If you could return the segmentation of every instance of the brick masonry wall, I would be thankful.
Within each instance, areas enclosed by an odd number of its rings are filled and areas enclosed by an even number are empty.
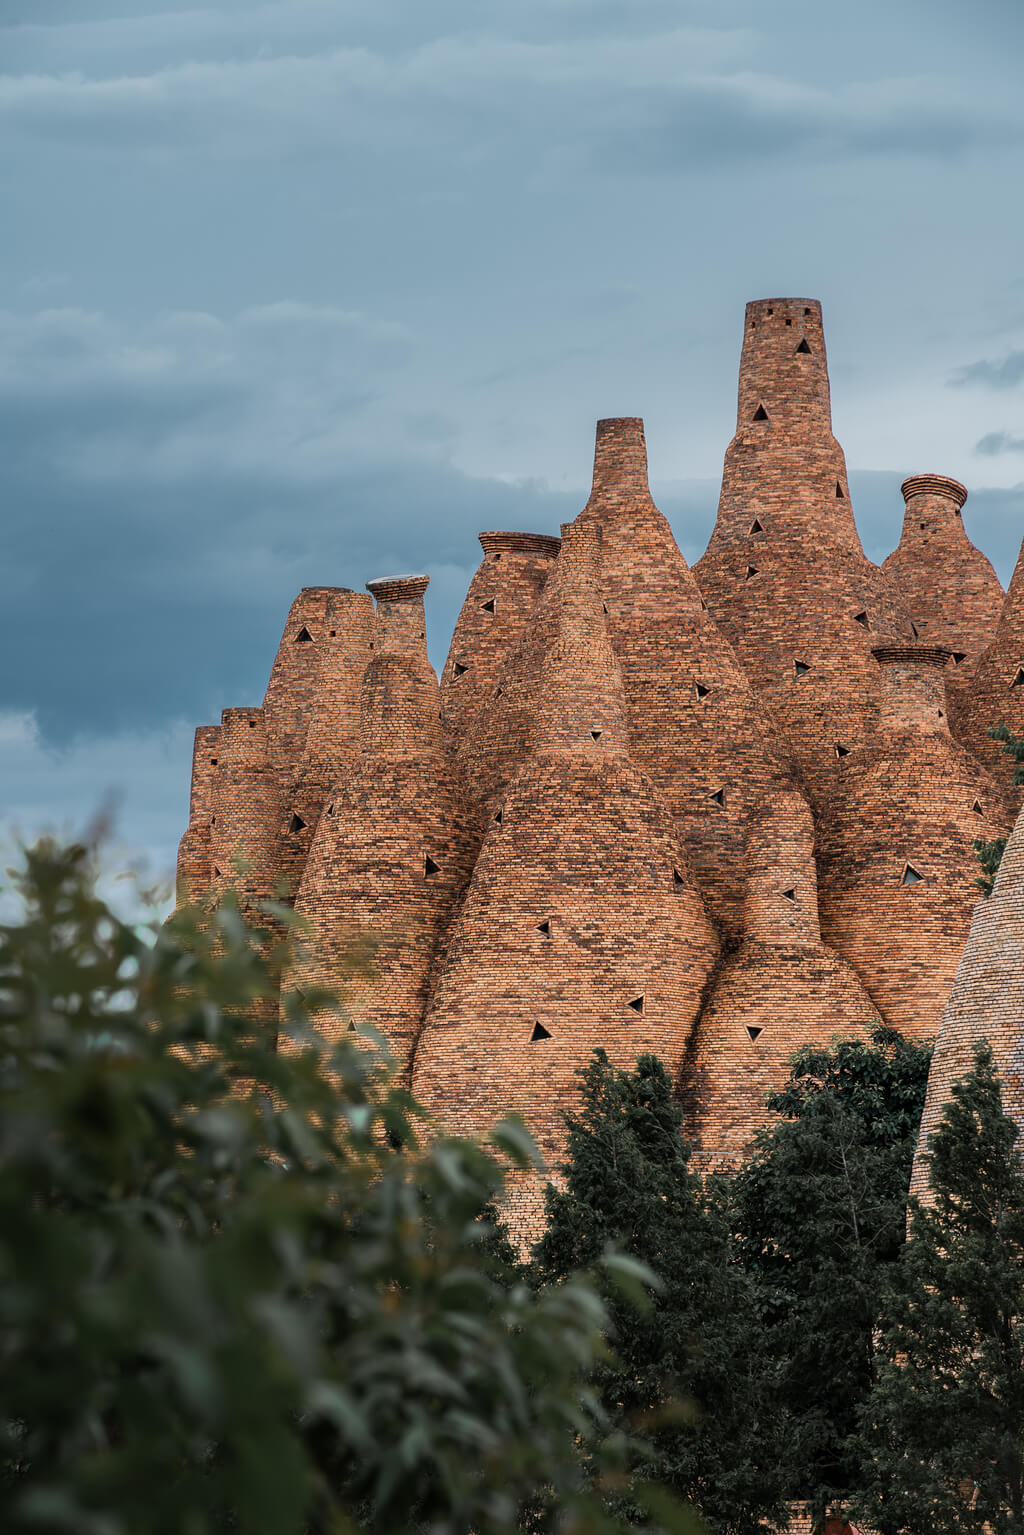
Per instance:
[[[749,819],[746,843],[745,937],[738,950],[726,956],[714,978],[686,1054],[680,1082],[686,1133],[693,1145],[693,1167],[702,1172],[726,1170],[740,1165],[758,1128],[766,1121],[765,1096],[785,1085],[794,1053],[804,1046],[826,1047],[834,1036],[854,1038],[882,1021],[853,969],[821,941],[818,918],[813,819],[808,805],[795,793],[774,795]]]
[[[864,557],[851,512],[845,460],[831,429],[829,383],[820,305],[809,299],[776,299],[748,303],[739,378],[737,431],[726,453],[718,518],[708,549],[693,570],[713,618],[733,646],[759,699],[773,716],[812,805],[816,808],[835,776],[837,743],[849,751],[865,743],[878,705],[879,679],[871,646],[911,635],[910,621],[889,578]]]
[[[996,836],[1007,827],[1006,809],[997,788],[980,764],[950,738],[942,680],[949,653],[937,647],[909,645],[877,649],[884,689],[879,724],[870,743],[842,759],[832,792],[823,807],[818,826],[821,923],[824,940],[852,964],[887,1023],[918,1038],[934,1039],[979,893],[974,882],[980,872],[971,841]]]
[[[994,638],[981,655],[973,675],[963,688],[950,696],[951,726],[957,738],[991,770],[1018,808],[1024,799],[1024,791],[1013,789],[1014,763],[986,733],[990,727],[1005,723],[1016,737],[1024,737],[1024,549],[1023,545],[1003,604]]]
[[[322,647],[329,627],[328,610],[339,589],[328,587],[303,588],[291,606],[271,671],[263,702],[268,754],[283,783],[293,772],[303,749],[319,676]]]
[[[219,757],[220,726],[200,726],[195,730],[191,778],[189,823],[179,845],[177,865],[176,901],[179,906],[198,901],[206,894],[212,879],[211,856],[211,817],[214,813],[213,802]]]

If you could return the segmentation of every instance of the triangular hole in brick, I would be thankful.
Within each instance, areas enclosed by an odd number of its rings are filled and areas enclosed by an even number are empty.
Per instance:
[[[593,740],[596,741],[600,739],[603,733],[601,729],[591,729],[590,733]]]
[[[837,759],[841,759],[850,753],[850,749],[839,743],[835,743],[835,755]]]
[[[797,678],[803,678],[811,669],[809,664],[797,659],[794,663],[795,674]]]
[[[762,1027],[747,1025],[746,1027],[746,1031],[751,1042],[755,1042],[763,1031]]]
[[[327,815],[334,815],[334,805],[328,805],[327,810]]]
[[[356,1032],[356,1026],[354,1022],[350,1020],[348,1027],[348,1032]]]
[[[493,817],[494,822],[499,825],[503,825],[503,809],[499,808],[495,813]]]
[[[605,616],[607,616],[609,612],[608,608],[606,603],[602,603],[602,611]]]
[[[763,526],[759,520],[755,519],[749,530],[751,535],[762,533],[764,530]]]
[[[709,797],[713,803],[722,808],[725,808],[725,792],[723,788],[712,793]]]
[[[869,621],[866,611],[861,611],[854,616],[854,621],[867,630],[869,626]]]
[[[544,1028],[542,1024],[536,1022],[530,1037],[530,1042],[535,1042],[551,1038],[550,1032]]]
[[[551,937],[551,923],[550,919],[545,919],[537,925],[537,929],[544,937]]]
[[[213,871],[215,877],[221,877],[221,870],[215,865]]]
[[[919,638],[919,632],[915,624],[911,621],[911,628],[912,634],[915,639]]]
[[[952,655],[953,664],[959,666],[966,658],[966,653],[953,650]]]
[[[673,869],[673,879],[674,887],[677,888],[684,886],[686,882],[683,876],[678,869]]]
[[[430,855],[425,855],[424,860],[424,876],[429,877],[435,875],[440,872],[440,867]]]
[[[699,699],[703,699],[709,696],[711,690],[707,686],[698,682],[695,685],[696,697]]]
[[[979,801],[976,799],[972,806],[972,812],[979,815],[983,814],[983,810]]]
[[[901,883],[904,886],[915,885],[923,880],[923,875],[907,862],[904,868]]]
[[[1017,672],[1010,687],[1019,687],[1024,685],[1024,668],[1020,668]]]
[[[783,897],[790,902],[795,904],[797,899],[796,889],[793,887],[783,891]]]
[[[806,340],[802,338],[795,351],[799,354],[809,355],[811,350]]]
[[[312,642],[312,637],[307,628],[303,626],[295,638],[295,642]]]
[[[484,602],[481,606],[483,611],[494,614],[495,610],[495,602],[493,598]]]
[[[636,1013],[642,1015],[645,1010],[645,995],[641,994],[627,1002],[628,1007]]]
[[[844,492],[841,483],[837,481],[835,491],[835,499],[845,499]]]
[[[460,677],[468,671],[468,666],[457,661],[453,663],[453,675],[456,677]]]
[[[754,577],[758,574],[758,568],[748,564],[746,568],[745,578],[748,580]]]
[[[296,833],[306,828],[307,823],[297,813],[292,815],[289,825],[289,832]]]
[[[764,422],[768,420],[768,413],[760,402],[752,418],[754,422]]]

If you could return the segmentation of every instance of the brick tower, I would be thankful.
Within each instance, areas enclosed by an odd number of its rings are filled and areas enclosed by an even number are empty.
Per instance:
[[[707,551],[693,570],[713,618],[734,648],[757,695],[773,717],[815,807],[834,776],[837,744],[850,751],[866,741],[877,706],[880,678],[870,650],[878,644],[912,636],[909,619],[886,576],[864,556],[852,515],[844,455],[832,433],[828,373],[820,306],[816,301],[788,298],[748,303],[739,377],[737,431],[726,453],[718,517]]]
[[[776,793],[748,821],[745,858],[745,936],[738,950],[726,957],[715,976],[688,1049],[682,1077],[685,1130],[693,1145],[694,1168],[706,1172],[734,1168],[743,1160],[756,1131],[766,1121],[765,1096],[786,1084],[793,1054],[803,1046],[826,1046],[835,1034],[848,1038],[882,1022],[853,968],[820,941],[813,822],[807,802],[794,793]]]
[[[944,1013],[932,1061],[913,1174],[912,1192],[924,1198],[929,1183],[926,1158],[929,1135],[937,1129],[954,1082],[970,1072],[975,1044],[990,1042],[1001,1080],[1004,1109],[1024,1131],[1024,994],[1020,980],[1024,971],[1024,814],[1020,815],[1006,848],[991,896],[976,905],[969,936]]]
[[[316,644],[319,653],[315,685],[309,705],[305,742],[295,768],[284,783],[281,834],[281,869],[284,888],[294,897],[322,809],[348,762],[359,749],[361,696],[364,674],[373,657],[374,605],[370,594],[335,588],[329,592],[323,616],[323,634]]]
[[[822,935],[856,970],[887,1023],[918,1039],[934,1038],[970,925],[979,867],[971,846],[974,838],[991,838],[1006,830],[1005,806],[991,777],[949,734],[943,676],[950,654],[941,648],[918,644],[876,648],[883,683],[882,708],[872,743],[844,757],[818,823],[819,879]]]
[[[412,1091],[452,1132],[479,1133],[507,1109],[521,1111],[548,1161],[557,1161],[563,1145],[563,1114],[576,1100],[576,1073],[600,1044],[616,1064],[627,1066],[643,1051],[654,1051],[676,1072],[698,1009],[701,991],[717,954],[717,942],[666,812],[648,778],[630,761],[622,676],[605,629],[593,558],[584,529],[569,527],[559,563],[573,578],[561,584],[558,638],[542,665],[534,748],[494,813],[450,943],[415,1059]],[[519,1233],[527,1231],[539,1215],[539,1187],[520,1186],[511,1207]]]
[[[520,642],[558,554],[560,539],[545,535],[508,531],[491,531],[478,534],[484,553],[459,615],[441,680],[441,721],[446,740],[457,746],[466,736],[483,701],[493,693],[501,666]]]
[[[329,607],[338,590],[330,587],[303,588],[291,605],[271,671],[263,703],[268,755],[284,783],[292,775],[302,752],[317,687],[323,646],[329,627]]]
[[[377,604],[374,656],[362,680],[360,748],[333,789],[319,819],[297,895],[296,911],[310,922],[310,952],[294,971],[293,984],[344,987],[352,1017],[381,1031],[398,1060],[406,1067],[422,1022],[432,966],[455,901],[468,879],[466,844],[459,818],[460,797],[450,764],[441,747],[437,681],[426,655],[423,598],[429,577],[413,575],[368,582]],[[376,947],[374,974],[345,981],[347,966],[356,948],[367,941]],[[337,1014],[320,1018],[319,1025],[327,1035],[345,1025]]]
[[[210,834],[211,882],[208,893],[214,901],[230,888],[236,892],[244,914],[259,925],[266,925],[258,905],[279,893],[281,796],[278,774],[270,759],[262,708],[232,708],[223,710],[218,745],[218,759],[213,789]]]
[[[214,813],[214,792],[219,759],[220,726],[200,726],[195,730],[192,766],[189,823],[179,843],[177,865],[176,904],[180,906],[200,900],[206,893],[212,880],[211,857],[211,817]]]
[[[1002,607],[995,636],[979,658],[973,675],[962,688],[951,694],[950,709],[952,727],[957,738],[990,769],[1012,803],[1019,807],[1023,795],[1013,787],[1014,763],[987,734],[989,728],[1004,722],[1014,736],[1024,737],[1024,548],[1023,544]]]
[[[949,649],[952,657],[946,685],[953,687],[973,672],[979,657],[994,636],[1003,602],[1002,586],[989,560],[968,540],[961,513],[968,494],[965,487],[955,480],[928,473],[907,478],[901,487],[906,507],[900,543],[881,566],[893,579],[922,641]]]

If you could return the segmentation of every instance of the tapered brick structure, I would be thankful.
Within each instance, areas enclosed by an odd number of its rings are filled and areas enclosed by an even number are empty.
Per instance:
[[[826,1047],[835,1035],[848,1040],[882,1022],[853,968],[821,942],[818,915],[813,821],[808,805],[795,793],[774,795],[749,819],[746,843],[745,935],[740,948],[726,957],[715,976],[688,1049],[681,1080],[686,1133],[693,1143],[693,1167],[704,1172],[730,1170],[741,1163],[757,1130],[766,1120],[765,1097],[785,1085],[794,1053],[805,1046]]]
[[[1013,787],[1015,764],[987,734],[989,728],[1004,723],[1016,737],[1024,737],[1024,549],[1023,545],[1003,603],[995,635],[979,659],[973,676],[950,696],[951,723],[955,736],[990,769],[1015,807],[1020,805],[1024,792]]]
[[[956,480],[933,474],[919,474],[906,479],[901,486],[906,510],[899,547],[884,561],[882,569],[892,577],[922,640],[951,650],[947,686],[957,685],[972,673],[982,652],[993,639],[1003,603],[1003,590],[991,562],[968,540],[961,513],[967,498],[966,488]]]
[[[277,771],[270,760],[263,709],[253,708],[224,709],[220,728],[210,830],[211,882],[208,895],[215,901],[228,889],[235,890],[245,916],[260,925],[264,922],[259,905],[279,893],[281,794]]]
[[[310,922],[310,953],[296,968],[291,981],[303,990],[312,984],[345,990],[353,1018],[381,1031],[402,1067],[407,1067],[426,1007],[431,969],[457,897],[471,872],[460,814],[461,797],[449,762],[442,749],[437,682],[426,655],[423,604],[427,576],[405,576],[367,583],[378,603],[374,655],[362,681],[360,751],[335,786],[319,819],[296,900],[296,911]],[[368,941],[377,946],[374,974],[345,982],[352,953]],[[340,1013],[318,1019],[325,1034],[347,1026]]]
[[[263,708],[269,757],[284,783],[290,778],[302,753],[317,690],[323,647],[330,627],[329,608],[339,589],[328,587],[303,588],[291,606],[271,671],[263,702]]]
[[[913,1174],[912,1193],[927,1198],[928,1180],[927,1155],[929,1137],[938,1127],[954,1083],[972,1069],[974,1047],[985,1040],[991,1045],[1001,1080],[1004,1109],[1024,1131],[1024,814],[1020,815],[1007,845],[990,899],[977,902],[968,938],[944,1012],[932,1061]]]
[[[507,531],[490,531],[479,534],[483,556],[457,620],[447,660],[440,679],[442,726],[446,741],[457,747],[465,738],[483,701],[492,695],[502,665],[521,641],[559,550],[560,540],[546,535]]]
[[[911,645],[876,649],[883,682],[882,709],[873,742],[839,761],[839,775],[818,821],[820,922],[824,939],[853,965],[887,1023],[916,1038],[934,1039],[970,925],[979,866],[971,845],[975,838],[989,839],[1008,829],[1003,802],[991,777],[949,734],[943,676],[950,654],[939,647]]]
[[[318,642],[319,662],[303,749],[294,772],[284,783],[281,834],[281,874],[285,892],[294,897],[323,806],[349,762],[359,750],[361,696],[364,674],[372,659],[375,622],[373,600],[368,594],[337,588],[329,593],[324,613],[322,638]]]
[[[219,760],[220,726],[200,726],[195,730],[192,767],[189,823],[180,841],[177,861],[176,904],[180,906],[200,900],[208,890],[212,880],[211,849],[211,818],[214,813],[214,793]]]
[[[774,718],[813,805],[817,806],[835,774],[837,744],[850,751],[867,741],[877,707],[880,681],[871,648],[883,642],[913,638],[909,618],[895,593],[891,579],[865,558],[853,519],[844,456],[832,432],[828,373],[820,306],[816,301],[788,298],[748,303],[739,378],[737,431],[726,453],[718,516],[709,547],[693,570],[714,619],[737,653],[755,693]]]
[[[569,552],[574,576],[561,590],[559,638],[543,664],[534,748],[495,812],[460,913],[415,1059],[413,1092],[452,1132],[481,1133],[505,1110],[521,1111],[548,1161],[557,1162],[563,1146],[563,1113],[576,1102],[576,1074],[599,1044],[616,1064],[627,1066],[643,1051],[654,1051],[677,1072],[718,945],[669,819],[649,779],[630,761],[622,677],[606,633],[586,539],[572,531]],[[540,1211],[538,1186],[516,1184],[510,1211],[520,1235],[530,1230]]]

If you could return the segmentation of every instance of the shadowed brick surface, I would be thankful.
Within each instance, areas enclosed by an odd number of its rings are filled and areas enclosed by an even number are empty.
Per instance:
[[[176,898],[178,906],[199,900],[208,890],[212,879],[211,856],[211,820],[219,755],[220,726],[200,726],[195,730],[192,767],[189,823],[179,845],[177,865]]]
[[[978,661],[975,672],[963,689],[951,697],[951,721],[956,737],[987,765],[1019,808],[1024,792],[1013,788],[1014,763],[986,733],[990,727],[1005,723],[1016,737],[1024,737],[1024,548],[1023,544],[1000,614],[995,636]]]

